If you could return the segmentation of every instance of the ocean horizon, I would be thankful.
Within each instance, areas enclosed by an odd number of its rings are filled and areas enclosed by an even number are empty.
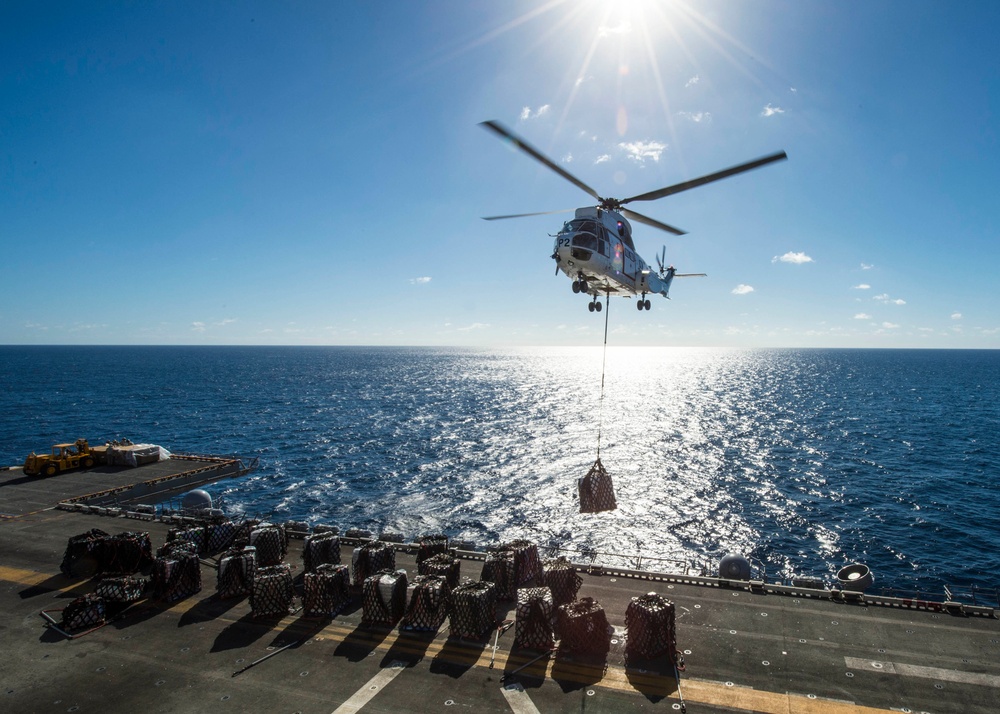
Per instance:
[[[875,574],[876,585],[926,591],[951,586],[997,587],[1000,560],[995,547],[1000,499],[1000,350],[863,348],[751,349],[611,346],[605,356],[600,347],[477,348],[473,347],[1,346],[0,465],[21,464],[28,452],[82,437],[94,443],[124,437],[183,453],[228,454],[260,458],[257,472],[210,488],[231,513],[395,532],[411,537],[436,532],[486,545],[522,537],[547,545],[709,567],[727,552],[740,552],[765,564],[769,578],[803,575],[829,576],[848,563],[865,562]],[[596,460],[599,438],[601,460],[615,483],[617,511],[580,515],[576,483]]]

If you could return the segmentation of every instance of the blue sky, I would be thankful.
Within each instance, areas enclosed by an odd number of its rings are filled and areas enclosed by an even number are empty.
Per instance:
[[[600,344],[605,316],[590,313],[548,256],[564,215],[486,222],[480,216],[574,208],[591,202],[586,194],[476,125],[487,118],[501,121],[604,195],[632,196],[784,149],[790,160],[635,208],[689,232],[679,238],[636,224],[635,245],[650,263],[662,247],[681,272],[707,272],[709,277],[675,282],[669,301],[655,296],[651,312],[637,312],[631,300],[611,300],[611,342],[634,345],[1000,348],[1000,295],[994,275],[1000,262],[1000,118],[1000,4],[989,2],[641,1],[499,2],[455,1],[359,3],[4,3],[0,8],[0,344],[307,344],[492,345]]]

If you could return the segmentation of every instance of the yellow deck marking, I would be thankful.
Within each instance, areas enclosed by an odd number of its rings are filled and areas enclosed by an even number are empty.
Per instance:
[[[685,701],[762,714],[892,714],[892,710],[863,706],[848,702],[809,697],[799,694],[771,692],[740,686],[733,686],[685,677],[680,681]],[[624,692],[651,693],[678,700],[675,678],[653,673],[642,674],[622,667],[608,666],[600,681],[593,682],[593,666],[560,662],[560,678]],[[373,635],[369,638],[354,625],[331,622],[315,638],[342,644],[349,636],[357,643],[369,642],[375,651],[386,652],[390,649],[433,660],[446,647],[445,640],[439,636],[428,644],[425,640],[412,640],[412,646],[407,647],[407,639],[413,637],[395,629],[384,637]],[[33,571],[0,566],[0,580],[25,586],[35,586],[54,577]],[[503,673],[509,663],[513,669],[529,661],[536,653],[510,655],[498,649],[494,668]],[[203,601],[192,597],[172,603],[156,605],[173,613],[184,613]],[[555,658],[538,662],[524,670],[525,675],[550,677]],[[476,643],[467,645],[468,650],[481,650],[473,666],[488,667],[490,647]],[[275,626],[275,630],[287,628],[299,619],[297,615],[284,618]],[[231,625],[241,619],[227,612],[215,619]],[[80,580],[52,590],[66,591],[81,585]],[[457,643],[451,642],[446,646],[454,648]]]

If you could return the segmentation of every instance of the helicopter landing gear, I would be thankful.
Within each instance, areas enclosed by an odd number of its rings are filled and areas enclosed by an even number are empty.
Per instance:
[[[636,306],[639,311],[651,309],[651,304],[649,300],[645,298],[645,294],[643,294],[643,297],[637,301]]]
[[[581,279],[573,281],[572,285],[572,289],[574,293],[583,293],[585,294],[589,292],[589,286],[587,282],[583,277]]]
[[[598,301],[598,297],[595,295],[592,300],[588,305],[588,310],[591,312],[602,312],[602,304]]]

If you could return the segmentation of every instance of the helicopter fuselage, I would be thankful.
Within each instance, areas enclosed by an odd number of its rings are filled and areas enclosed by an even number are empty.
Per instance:
[[[655,293],[667,296],[673,276],[669,273],[662,278],[648,266],[635,250],[631,234],[631,225],[620,213],[598,207],[577,208],[574,219],[566,222],[555,238],[553,257],[559,269],[574,281],[574,290],[597,297],[603,295],[631,296]]]

